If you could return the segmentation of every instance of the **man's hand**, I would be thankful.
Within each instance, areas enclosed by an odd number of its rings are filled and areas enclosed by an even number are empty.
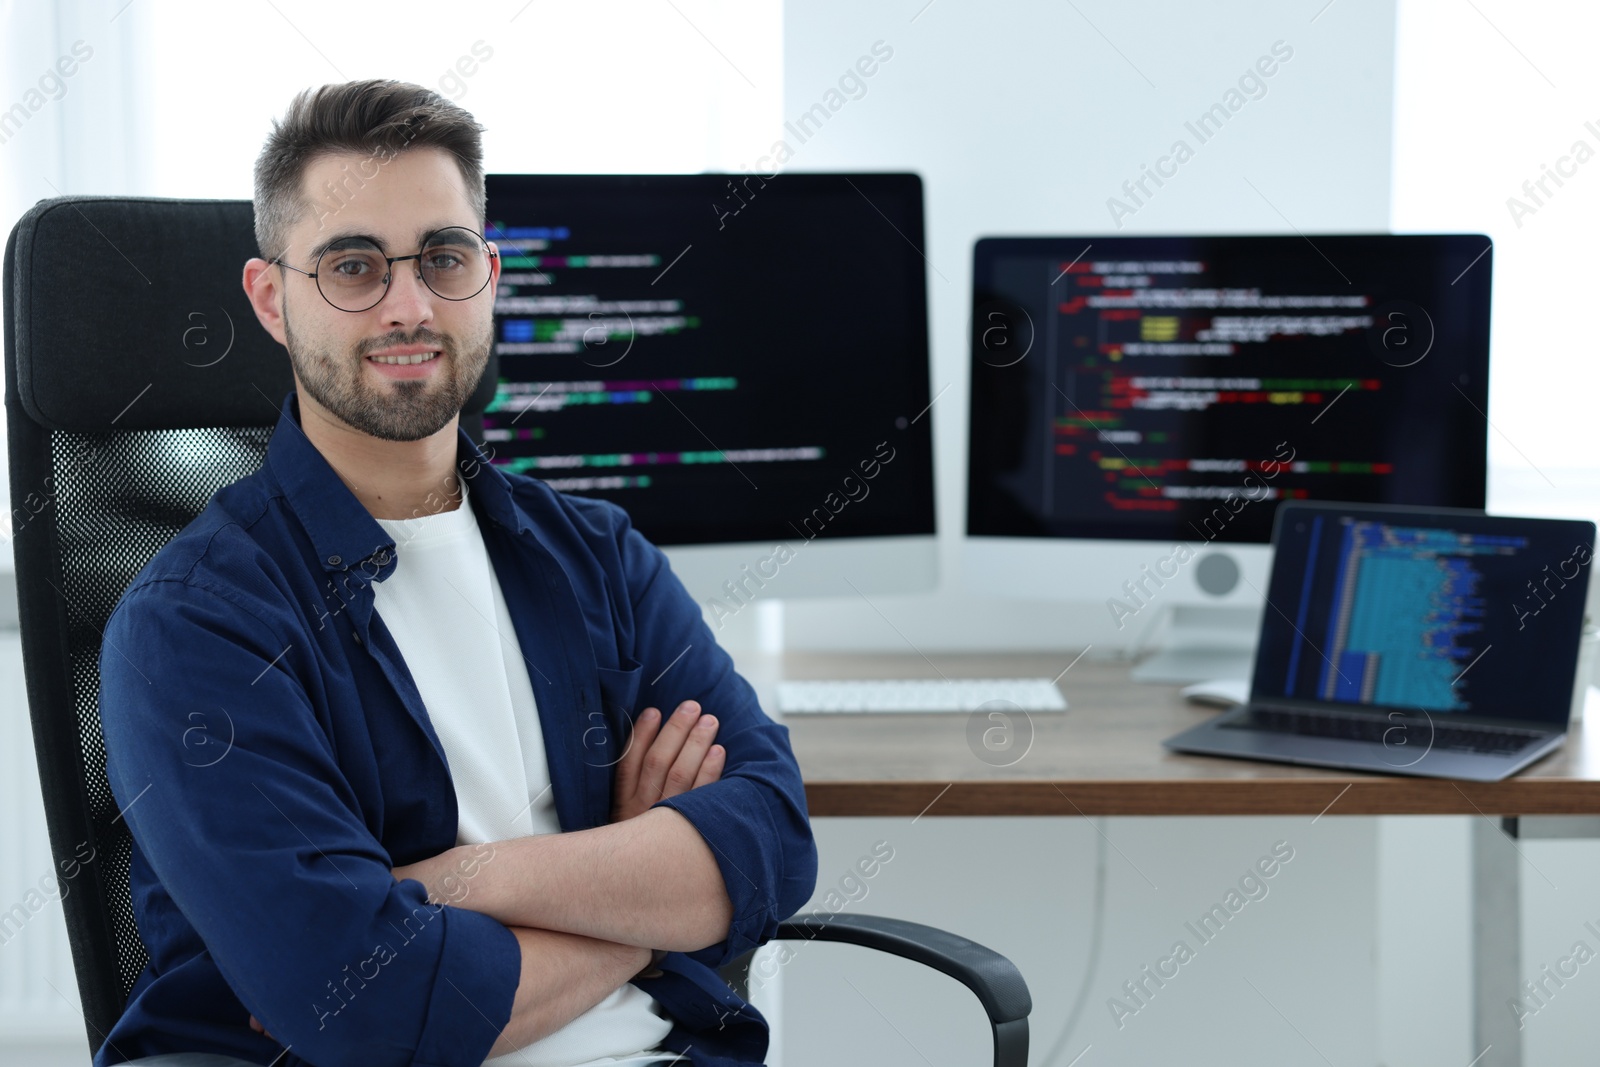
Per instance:
[[[663,723],[656,708],[642,712],[616,770],[611,825],[449,849],[437,856],[392,868],[393,878],[421,881],[433,901],[461,906],[498,920],[522,937],[561,933],[622,946],[653,949],[628,975],[657,962],[668,951],[697,951],[727,938],[733,910],[717,860],[707,842],[683,814],[669,809],[651,810],[656,802],[720,780],[727,751],[713,742],[720,723],[687,700]],[[631,863],[616,863],[618,856],[635,857]]]
[[[627,752],[617,766],[611,823],[619,823],[640,815],[661,800],[719,780],[726,754],[724,747],[712,744],[719,725],[714,716],[702,713],[697,701],[684,701],[663,724],[658,708],[646,708],[637,719]]]

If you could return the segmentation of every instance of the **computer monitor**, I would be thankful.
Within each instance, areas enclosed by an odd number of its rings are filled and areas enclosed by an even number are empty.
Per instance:
[[[500,383],[484,418],[485,445],[504,468],[533,474],[559,490],[613,501],[627,510],[634,526],[666,550],[675,572],[718,624],[757,598],[927,590],[937,583],[921,179],[911,174],[489,175],[485,234],[500,250],[502,274],[494,312]]]
[[[966,579],[986,591],[1093,602],[1114,636],[1168,615],[1179,624],[1159,657],[1140,670],[1146,681],[1246,676],[1268,572],[1271,529],[1278,500],[1309,499],[1482,509],[1485,499],[1491,242],[1483,235],[1274,236],[994,238],[977,241],[974,258]]]

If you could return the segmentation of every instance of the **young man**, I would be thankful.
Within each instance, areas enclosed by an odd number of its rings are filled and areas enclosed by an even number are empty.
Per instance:
[[[131,584],[106,627],[100,697],[110,779],[135,840],[131,884],[140,931],[152,958],[95,1062],[474,1067],[486,1062],[548,1067],[682,1063],[718,1067],[763,1061],[767,1026],[712,970],[766,940],[812,893],[817,861],[788,732],[767,718],[660,554],[612,504],[574,498],[494,467],[457,424],[490,355],[499,250],[480,234],[486,216],[479,127],[463,109],[416,85],[369,80],[300,93],[256,162],[256,230],[262,256],[245,264],[243,283],[262,326],[287,349],[295,377],[261,470],[225,489]]]

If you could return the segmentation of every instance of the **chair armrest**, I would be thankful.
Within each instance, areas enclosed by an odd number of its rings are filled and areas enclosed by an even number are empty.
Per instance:
[[[1026,1067],[1028,1055],[1028,1016],[1031,1010],[1031,998],[1026,982],[1012,961],[984,946],[944,930],[912,922],[878,916],[842,915],[798,915],[779,925],[776,940],[818,940],[845,943],[882,951],[937,969],[968,987],[980,999],[993,1031],[996,1067]]]

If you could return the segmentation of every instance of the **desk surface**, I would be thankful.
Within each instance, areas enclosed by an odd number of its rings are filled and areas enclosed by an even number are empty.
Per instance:
[[[1578,723],[1563,748],[1508,781],[1487,784],[1320,769],[1170,753],[1160,741],[1217,712],[1184,702],[1175,687],[1133,684],[1126,665],[1084,659],[1058,681],[1070,705],[1066,713],[1032,713],[1033,746],[1012,766],[992,766],[978,758],[968,740],[968,714],[810,715],[786,717],[813,816],[1095,815],[1448,814],[1519,815],[1600,814],[1600,724],[1587,734]],[[939,654],[929,656],[792,653],[781,656],[740,658],[740,667],[770,708],[776,678],[1055,677],[1072,656]]]

